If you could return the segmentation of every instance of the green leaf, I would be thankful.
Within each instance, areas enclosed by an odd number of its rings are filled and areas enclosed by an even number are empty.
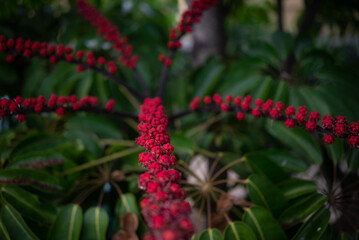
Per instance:
[[[34,133],[36,134],[31,134],[26,137],[12,149],[11,154],[11,158],[19,157],[20,155],[37,152],[42,152],[50,150],[53,150],[66,143],[69,141],[65,138],[57,135],[52,134]]]
[[[204,97],[204,96],[209,94],[214,90],[216,85],[219,81],[222,73],[224,69],[224,66],[220,64],[216,61],[211,61],[201,69],[196,77],[194,86],[195,92],[195,96]]]
[[[61,209],[61,210],[58,214],[54,223],[50,231],[48,240],[75,240],[79,239],[82,225],[83,216],[81,207],[75,204],[70,204]]]
[[[250,226],[259,240],[286,240],[287,238],[285,233],[282,229],[278,222],[273,217],[264,207],[255,206],[245,210],[243,217],[243,221]]]
[[[264,207],[271,212],[274,216],[278,216],[288,205],[288,203],[283,194],[277,186],[272,183],[269,179],[263,176],[256,174],[252,174],[247,180],[247,187],[250,199],[254,203],[259,206],[263,206]]]
[[[292,240],[313,239],[319,239],[326,229],[328,225],[330,214],[329,210],[325,208],[323,208],[319,210],[303,224],[292,239]]]
[[[20,185],[30,185],[40,190],[45,191],[57,191],[61,189],[61,187],[58,183],[58,181],[56,177],[46,172],[32,169],[6,169],[1,171],[0,172],[0,183]]]
[[[191,240],[199,240],[199,238],[195,233],[193,236],[192,234]]]
[[[354,171],[359,168],[359,150],[355,149],[354,148],[351,152],[350,157],[348,157],[348,165],[350,170],[353,171]]]
[[[341,232],[337,239],[340,240],[352,240],[352,236],[351,238],[347,233],[342,232],[342,234]]]
[[[58,153],[53,153],[50,151],[45,152],[38,152],[32,153],[32,152],[25,154],[19,156],[12,159],[7,167],[12,168],[42,168],[47,166],[50,165],[64,162],[65,160],[64,156]]]
[[[248,225],[243,222],[237,221],[233,222],[232,222],[225,228],[224,235],[224,240],[256,240],[256,237],[252,230]]]
[[[317,186],[315,182],[307,180],[292,178],[291,178],[280,183],[278,186],[283,193],[286,199],[290,200],[303,195],[310,193],[316,192],[317,190]]]
[[[32,232],[23,219],[18,211],[15,210],[11,205],[7,204],[2,208],[1,213],[1,221],[6,228],[11,240],[31,240],[38,239],[38,237]]]
[[[106,211],[99,207],[91,207],[85,212],[84,217],[84,225],[82,239],[89,240],[105,240],[106,238],[106,233],[108,226],[109,222],[109,218],[107,213],[106,212]]]
[[[293,204],[288,208],[280,215],[278,219],[280,223],[284,226],[286,226],[290,227],[303,220],[311,214],[321,208],[325,206],[324,205],[327,200],[327,198],[323,195],[316,193],[313,194]]]
[[[273,182],[276,183],[280,182],[288,178],[289,176],[274,162],[264,154],[256,152],[252,153],[249,153],[245,155],[246,160],[248,161],[250,165],[254,172],[265,176]]]
[[[273,101],[277,102],[278,101],[287,102],[288,95],[289,93],[288,89],[288,85],[284,80],[280,80],[277,87],[276,88],[275,95],[274,93]]]
[[[11,240],[10,236],[6,228],[3,223],[3,221],[0,221],[0,239],[9,240]]]
[[[71,129],[80,129],[86,131],[90,133],[94,133],[98,136],[104,138],[123,139],[122,134],[119,129],[115,124],[104,117],[92,115],[88,115],[84,116],[82,115],[78,115],[68,119],[67,123],[67,127],[71,132]]]
[[[219,230],[215,229],[210,229],[212,228],[208,229],[201,233],[200,238],[199,236],[199,240],[221,240],[223,239]]]
[[[325,146],[327,150],[328,155],[329,155],[331,160],[336,163],[343,159],[344,155],[344,150],[343,141],[344,143],[343,139],[336,139],[336,140],[333,144],[327,145],[329,144],[325,144]]]
[[[7,202],[11,202],[12,206],[19,211],[22,215],[31,219],[35,221],[39,221],[42,223],[47,223],[51,222],[54,218],[56,214],[56,209],[53,207],[44,204],[38,201],[36,197],[30,193],[18,187],[9,186],[5,186],[0,190],[3,196]]]
[[[331,114],[330,108],[329,107],[327,103],[320,94],[317,93],[315,89],[308,87],[303,87],[299,88],[299,90],[300,93],[306,101],[310,109],[310,111],[317,111],[321,113],[323,115]]]
[[[294,155],[290,152],[285,150],[263,150],[256,153],[260,153],[268,157],[283,169],[288,171],[289,172],[295,171],[296,172],[302,172],[307,170],[307,166],[305,162],[300,158]]]
[[[321,164],[323,160],[320,150],[317,144],[306,130],[297,127],[289,129],[285,126],[283,122],[279,122],[267,121],[267,125],[266,127],[269,133],[283,143],[291,147],[303,156],[308,161],[313,164]]]
[[[182,133],[170,132],[169,134],[171,138],[171,144],[176,147],[175,151],[177,152],[188,153],[193,153],[195,146],[195,144],[192,138],[189,138],[185,136],[186,135]]]
[[[272,43],[273,45],[276,49],[279,55],[281,60],[285,60],[288,56],[292,48],[293,44],[293,38],[290,34],[282,32],[283,31],[276,31],[272,36]]]

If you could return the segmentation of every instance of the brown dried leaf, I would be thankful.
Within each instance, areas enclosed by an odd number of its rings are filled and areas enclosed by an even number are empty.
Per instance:
[[[128,233],[135,233],[139,225],[139,222],[137,217],[135,213],[130,212],[126,214],[121,216],[121,220],[120,223],[121,229]]]
[[[113,171],[111,175],[111,179],[118,182],[125,180],[125,175],[122,171],[116,170],[114,171]]]
[[[135,233],[129,233],[123,230],[119,230],[112,238],[112,240],[139,240],[139,239]]]
[[[233,196],[232,196],[228,194],[222,194],[218,202],[217,203],[217,213],[224,213],[229,211],[233,206],[234,199]]]
[[[241,199],[235,199],[233,202],[233,204],[240,206],[244,208],[248,208],[254,206],[255,206],[255,204],[251,202]]]

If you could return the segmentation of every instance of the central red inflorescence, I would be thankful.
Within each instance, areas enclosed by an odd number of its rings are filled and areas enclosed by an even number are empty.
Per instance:
[[[140,176],[139,187],[148,192],[141,203],[142,213],[149,227],[149,231],[145,239],[148,240],[173,240],[190,239],[194,231],[192,223],[189,219],[189,215],[191,211],[189,204],[184,201],[186,194],[179,184],[181,176],[179,172],[174,169],[176,162],[176,158],[172,154],[174,149],[170,142],[170,137],[166,131],[166,127],[168,123],[168,119],[165,114],[165,110],[161,103],[161,99],[157,97],[153,99],[148,98],[144,100],[139,117],[140,124],[138,126],[141,135],[136,142],[147,150],[139,155],[139,164],[149,170]]]

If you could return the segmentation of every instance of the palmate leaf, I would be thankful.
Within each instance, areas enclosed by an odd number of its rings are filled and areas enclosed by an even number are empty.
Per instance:
[[[53,225],[50,231],[48,240],[75,240],[79,239],[81,231],[82,223],[83,219],[82,210],[80,206],[73,204],[69,204],[61,209],[57,216]]]
[[[81,238],[85,240],[105,240],[106,238],[106,233],[109,222],[109,218],[108,215],[105,210],[99,207],[91,207],[85,212],[84,217],[84,225]]]
[[[223,239],[221,234],[219,230],[215,229],[208,229],[201,233],[201,234],[199,238],[199,240],[221,240]]]
[[[226,228],[224,232],[224,240],[256,240],[256,237],[252,230],[248,225],[243,222],[237,221],[233,222],[231,222]]]
[[[13,208],[10,204],[6,204],[6,205],[2,207],[0,215],[1,215],[1,223],[0,228],[2,229],[1,231],[7,238],[9,235],[11,240],[35,240],[39,239],[30,229],[27,225],[18,211]],[[8,235],[5,234],[8,233]]]
[[[61,186],[58,184],[58,180],[52,175],[44,171],[37,170],[31,169],[19,169],[13,168],[15,169],[7,169],[0,171],[0,182],[5,184],[14,185],[29,185],[39,190],[48,192],[52,192],[56,191],[61,190]]]
[[[11,203],[13,207],[19,211],[22,215],[31,219],[35,221],[38,221],[44,224],[51,222],[54,218],[56,214],[56,210],[54,207],[41,203],[34,195],[23,189],[19,187],[11,186],[4,186],[1,190],[2,195],[6,201]]]
[[[248,178],[247,183],[247,187],[250,198],[252,202],[259,206],[265,207],[268,210],[275,216],[278,216],[288,205],[288,203],[280,189],[275,185],[267,178],[263,176],[257,174],[253,174]]]
[[[243,222],[244,222],[251,227],[256,236],[260,240],[286,240],[287,238],[285,233],[282,229],[278,222],[273,217],[269,211],[262,207],[255,206],[245,210],[243,217]]]

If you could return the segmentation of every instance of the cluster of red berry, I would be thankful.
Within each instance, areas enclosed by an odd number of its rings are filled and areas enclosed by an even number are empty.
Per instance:
[[[237,120],[243,120],[246,113],[251,115],[256,118],[263,117],[270,118],[274,120],[283,121],[288,128],[291,128],[295,126],[300,126],[306,128],[306,130],[311,131],[317,130],[326,134],[323,138],[326,143],[330,144],[334,143],[336,137],[346,138],[349,145],[356,148],[359,148],[359,122],[355,122],[349,123],[345,117],[341,116],[334,118],[329,115],[325,115],[322,120],[321,124],[319,124],[320,116],[319,112],[313,111],[308,115],[308,110],[306,106],[300,106],[296,115],[296,108],[293,106],[289,106],[285,109],[285,105],[281,102],[274,103],[271,99],[265,101],[258,99],[254,102],[254,106],[252,109],[252,98],[249,94],[242,99],[240,96],[234,98],[230,95],[226,96],[225,101],[223,99],[220,95],[215,94],[212,96],[205,96],[203,99],[203,103],[207,105],[212,104],[216,106],[215,110],[228,111],[233,111],[237,112]],[[190,108],[195,111],[199,109],[199,105],[202,103],[202,99],[196,96],[190,104]]]
[[[115,25],[114,25],[92,5],[84,0],[79,0],[76,4],[79,9],[80,14],[82,14],[85,18],[87,20],[94,26],[98,28],[98,35],[103,35],[104,39],[113,43],[113,48],[121,53],[119,60],[123,65],[131,69],[134,69],[138,60],[138,55],[132,55],[133,47],[127,43],[127,38],[125,37],[121,38],[120,32],[118,30]]]
[[[193,24],[200,22],[203,12],[204,11],[212,7],[217,5],[217,0],[194,0],[191,4],[189,9],[182,13],[181,19],[177,28],[170,29],[169,38],[170,39],[167,44],[167,46],[171,51],[175,51],[181,47],[180,39],[184,34],[192,31]],[[158,58],[159,61],[163,63],[167,66],[171,66],[172,62],[171,57],[167,57],[162,53]]]
[[[58,61],[65,61],[77,64],[77,71],[83,71],[87,67],[93,67],[97,65],[99,67],[103,67],[107,64],[108,69],[109,73],[114,74],[117,70],[115,62],[111,61],[107,61],[104,57],[100,57],[96,59],[93,53],[89,51],[85,54],[84,50],[78,50],[74,55],[72,46],[65,46],[62,44],[57,45],[49,44],[46,42],[42,42],[27,40],[21,39],[23,38],[18,38],[15,40],[11,38],[7,39],[4,36],[0,35],[0,52],[5,52],[9,53],[6,58],[6,62],[13,62],[16,55],[22,55],[28,58],[36,56],[48,59],[50,63],[55,63]],[[86,54],[86,61],[83,60]]]
[[[15,99],[10,99],[4,98],[0,99],[0,119],[6,116],[17,115],[18,122],[24,122],[26,119],[25,115],[32,113],[55,112],[59,115],[63,115],[68,111],[82,111],[97,107],[99,102],[97,97],[89,96],[84,97],[79,100],[76,95],[68,96],[58,96],[54,94],[47,100],[44,96],[40,96],[37,98],[30,98],[24,99],[18,95]],[[107,101],[105,108],[106,111],[112,111],[115,105],[115,101],[111,99]]]
[[[144,100],[139,117],[140,124],[138,126],[141,135],[136,142],[147,150],[139,155],[139,164],[148,170],[148,171],[141,175],[139,181],[139,187],[147,192],[147,194],[141,203],[142,212],[148,224],[149,231],[145,239],[150,240],[160,239],[165,240],[172,240],[189,239],[193,233],[193,226],[189,219],[190,207],[188,203],[184,201],[186,195],[184,190],[179,185],[180,178],[180,173],[173,169],[176,164],[176,159],[172,154],[174,149],[170,142],[170,136],[166,133],[166,128],[168,121],[164,108],[161,104],[161,99],[157,97],[153,99],[148,98]]]

